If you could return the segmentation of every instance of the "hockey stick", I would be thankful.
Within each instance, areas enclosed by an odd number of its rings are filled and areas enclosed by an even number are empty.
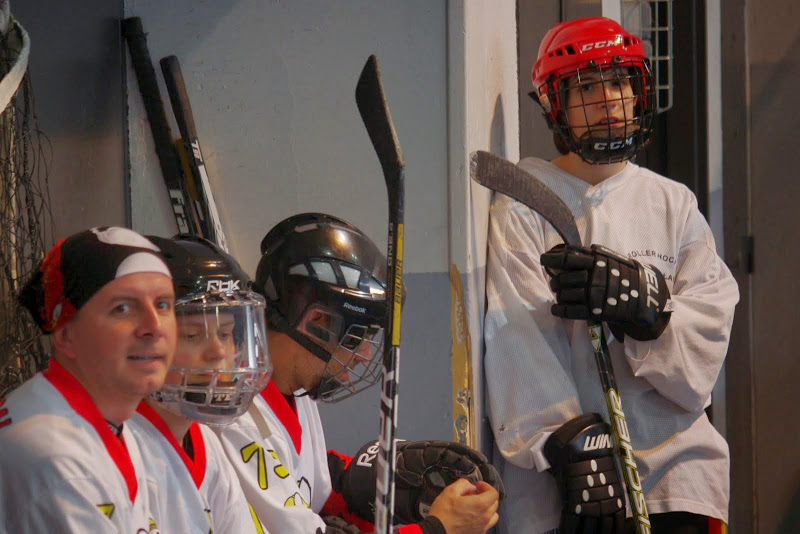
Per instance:
[[[392,528],[395,490],[396,446],[395,439],[397,424],[398,379],[400,348],[404,227],[404,164],[402,154],[383,89],[376,55],[371,55],[363,68],[356,87],[356,103],[383,170],[388,194],[389,215],[387,264],[388,292],[386,300],[387,306],[387,325],[384,339],[390,343],[390,348],[385,348],[382,375],[381,402],[375,509],[375,533],[388,534]]]
[[[199,222],[189,197],[183,177],[178,156],[173,147],[171,131],[167,120],[154,69],[151,61],[146,39],[140,18],[133,17],[122,20],[122,33],[127,41],[135,73],[155,144],[155,148],[165,183],[168,190],[173,211],[179,232],[200,235]]]
[[[537,212],[550,223],[568,245],[581,246],[581,239],[573,216],[567,205],[539,179],[503,158],[484,151],[478,151],[471,154],[470,171],[472,179],[488,188],[506,195]],[[625,416],[616,384],[611,360],[602,325],[600,321],[588,321],[591,340],[610,419],[615,437],[617,454],[621,464],[637,529],[640,534],[650,534],[650,522]]]
[[[219,245],[223,250],[228,251],[227,241],[223,233],[217,208],[210,185],[199,141],[191,107],[179,62],[176,56],[172,55],[161,59],[160,62],[171,104],[180,132],[185,153],[196,190],[195,208],[200,217],[200,225],[203,236]]]

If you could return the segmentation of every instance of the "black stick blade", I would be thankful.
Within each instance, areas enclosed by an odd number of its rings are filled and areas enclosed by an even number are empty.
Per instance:
[[[471,178],[483,186],[506,195],[513,199],[518,201],[537,212],[554,227],[566,244],[580,246],[581,240],[574,218],[570,210],[563,200],[544,184],[541,180],[514,164],[505,159],[485,151],[476,151],[471,154],[470,163],[470,172]]]
[[[368,59],[360,75],[356,89],[356,103],[369,136],[377,154],[387,179],[391,176],[395,176],[404,166],[402,151],[396,134],[382,84],[377,57],[373,54]]]

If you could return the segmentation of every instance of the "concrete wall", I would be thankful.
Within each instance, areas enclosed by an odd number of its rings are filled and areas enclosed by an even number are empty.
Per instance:
[[[429,1],[271,2],[252,0],[221,2],[126,0],[125,16],[141,16],[154,60],[173,53],[180,58],[212,186],[232,252],[252,274],[259,259],[258,244],[270,227],[285,217],[305,210],[333,213],[359,226],[383,248],[387,233],[387,201],[382,173],[353,101],[356,80],[369,53],[378,54],[383,81],[406,163],[406,245],[404,271],[408,294],[404,309],[399,418],[399,436],[411,439],[451,439],[449,264],[455,259],[465,274],[474,270],[462,250],[473,236],[465,234],[468,202],[467,147],[488,148],[493,121],[500,125],[497,138],[516,146],[516,110],[513,104],[503,107],[503,100],[513,101],[516,74],[514,36],[514,3]],[[176,231],[135,81],[129,66],[130,145],[133,228],[163,235]],[[378,434],[378,392],[376,388],[333,406],[321,407],[329,444],[347,453]],[[500,83],[510,88],[501,99]],[[452,188],[458,205],[450,208]]]

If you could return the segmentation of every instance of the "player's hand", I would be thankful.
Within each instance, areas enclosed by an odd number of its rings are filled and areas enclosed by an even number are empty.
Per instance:
[[[497,512],[499,501],[499,493],[493,486],[483,481],[479,481],[474,485],[466,479],[459,479],[445,488],[433,502],[430,511],[430,515],[436,517],[443,525],[447,534],[483,534],[489,529],[496,525],[500,518]]]
[[[450,484],[459,479],[465,479],[473,483],[484,481],[495,488],[503,497],[504,489],[499,475],[483,454],[464,445],[454,442],[433,440],[412,442],[402,441],[397,443],[396,486],[394,514],[397,522],[401,524],[417,523],[426,517],[435,498]],[[342,473],[341,466],[336,466],[337,459],[329,457],[329,467],[332,477],[334,488],[341,492],[348,506],[348,510],[369,521],[375,520],[372,505],[375,499],[375,493],[377,442],[371,442],[361,448],[347,468]]]
[[[657,268],[622,256],[600,245],[593,245],[589,248],[563,245],[558,245],[542,255],[541,262],[551,277],[550,286],[556,294],[556,303],[550,309],[555,316],[572,319],[596,320],[608,323],[616,338],[624,340],[624,333],[640,341],[652,340],[659,337],[668,324],[672,309],[669,290],[663,275]]]

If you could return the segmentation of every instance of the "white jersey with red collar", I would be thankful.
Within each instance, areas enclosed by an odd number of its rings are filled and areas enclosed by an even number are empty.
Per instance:
[[[32,377],[0,403],[0,523],[8,532],[21,533],[60,532],[143,534],[158,532],[149,512],[141,454],[133,435],[125,424],[119,438],[114,434],[83,386],[55,360],[51,360],[49,369]]]
[[[261,533],[265,532],[255,521],[239,484],[237,477],[224,453],[217,437],[208,427],[194,423],[190,427],[187,439],[191,440],[192,452],[191,458],[176,439],[161,416],[149,405],[142,402],[134,415],[126,424],[136,439],[142,452],[147,482],[146,486],[153,516],[162,534],[220,534]]]
[[[226,454],[236,470],[247,499],[263,523],[271,532],[313,534],[317,528],[326,529],[319,514],[332,490],[328,468],[326,446],[317,406],[308,396],[294,397],[293,407],[271,380],[260,396],[256,397],[250,410],[229,426],[216,429]],[[266,425],[254,418],[262,418]]]

